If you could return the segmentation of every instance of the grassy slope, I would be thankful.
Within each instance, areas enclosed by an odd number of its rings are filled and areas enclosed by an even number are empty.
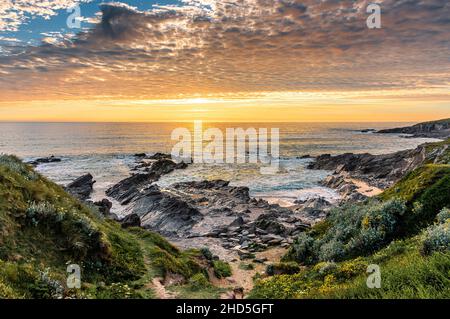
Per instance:
[[[424,255],[424,241],[430,229],[437,229],[433,226],[437,213],[444,207],[450,208],[450,150],[446,149],[439,157],[435,164],[428,163],[409,174],[395,185],[379,196],[379,201],[384,202],[399,198],[406,203],[406,212],[398,217],[393,240],[379,250],[337,262],[333,262],[316,260],[312,265],[306,266],[299,272],[293,275],[280,275],[264,278],[257,281],[250,297],[257,298],[450,298],[450,248],[448,240],[450,231],[450,218],[440,226],[444,230],[440,239],[447,238],[442,250]],[[340,224],[339,209],[335,213],[336,218],[332,218],[316,225],[308,234],[317,240],[326,236],[334,236],[330,233],[340,228],[332,227]],[[382,281],[381,289],[369,289],[366,284],[367,276],[367,267],[370,263],[380,265]],[[431,144],[427,147],[427,153],[450,143],[450,139],[443,142]],[[374,201],[369,201],[360,207],[369,211]],[[284,260],[292,260],[292,252],[285,256]],[[358,227],[364,228],[364,219]]]
[[[159,235],[136,228],[125,230],[116,222],[104,219],[95,208],[86,206],[66,193],[63,189],[36,173],[29,167],[13,156],[0,156],[0,298],[57,298],[66,297],[89,298],[154,298],[151,282],[155,276],[163,277],[168,272],[181,275],[187,279],[196,274],[205,272],[204,259],[198,251],[181,252]],[[79,264],[82,268],[82,290],[66,289],[66,266],[71,263]]]

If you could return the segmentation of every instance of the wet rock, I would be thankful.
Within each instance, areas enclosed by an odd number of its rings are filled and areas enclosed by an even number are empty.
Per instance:
[[[94,205],[98,207],[100,213],[101,213],[105,216],[109,215],[112,207],[112,203],[107,199],[103,199],[100,201],[94,202]]]
[[[245,222],[243,218],[241,217],[239,217],[235,219],[230,225],[230,227],[239,227],[245,224]]]
[[[139,190],[145,186],[159,179],[159,175],[152,173],[145,174],[136,174],[132,176],[121,181],[106,191],[106,195],[111,197],[119,201],[121,205],[125,205],[131,202],[131,200],[139,194]]]
[[[35,166],[40,165],[38,164],[52,163],[59,162],[63,161],[61,159],[56,157],[52,155],[51,156],[43,158],[38,158],[32,161],[28,162],[28,164]]]
[[[133,155],[136,157],[139,158],[145,158],[146,157],[146,153],[137,153]]]
[[[152,155],[147,157],[148,159],[155,160],[167,160],[172,158],[170,154],[158,153],[160,152],[156,153]]]
[[[267,214],[263,214],[259,216],[255,222],[255,226],[264,231],[267,233],[276,234],[278,235],[287,233],[286,232],[286,228],[278,219],[275,213],[269,213]]]
[[[93,190],[93,185],[95,182],[92,175],[88,173],[88,174],[83,175],[78,178],[66,186],[66,190],[71,194],[81,200],[85,200],[88,199]]]
[[[146,167],[146,171],[150,173],[153,173],[160,176],[167,174],[175,170],[177,166],[177,164],[173,161],[169,159],[159,159],[151,164],[147,169]]]
[[[162,192],[157,185],[150,185],[139,192],[133,200],[127,210],[136,214],[141,217],[142,227],[157,231],[164,235],[181,237],[186,236],[193,225],[200,221],[203,217],[201,213],[194,207],[181,198],[170,193]]]

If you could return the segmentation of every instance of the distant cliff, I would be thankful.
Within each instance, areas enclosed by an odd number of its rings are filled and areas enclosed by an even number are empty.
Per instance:
[[[420,123],[412,126],[406,127],[380,130],[376,133],[393,133],[410,134],[416,137],[442,138],[450,137],[450,118],[444,119],[435,121]]]

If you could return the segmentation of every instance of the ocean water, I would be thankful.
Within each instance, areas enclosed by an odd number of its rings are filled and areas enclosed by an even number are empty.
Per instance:
[[[339,154],[347,152],[380,154],[413,148],[420,144],[432,140],[420,138],[407,138],[390,134],[363,133],[359,130],[370,128],[377,129],[404,126],[412,123],[204,123],[202,128],[217,127],[225,133],[226,128],[280,128],[280,171],[273,175],[261,175],[258,165],[246,164],[232,164],[214,165],[194,164],[185,170],[178,170],[162,178],[158,183],[162,188],[174,182],[220,178],[231,181],[231,185],[248,186],[252,196],[263,198],[285,205],[291,205],[296,198],[307,198],[313,196],[323,196],[333,200],[339,197],[334,191],[320,186],[319,182],[330,172],[306,170],[306,166],[311,159],[300,159],[301,155]],[[103,199],[105,190],[130,174],[130,168],[136,163],[133,154],[143,152],[147,153],[164,152],[169,153],[176,142],[171,140],[172,129],[183,127],[193,130],[193,123],[0,123],[0,153],[14,154],[26,160],[52,155],[62,158],[62,162],[38,165],[38,171],[58,183],[64,185],[86,172],[90,172],[95,179],[93,199]]]

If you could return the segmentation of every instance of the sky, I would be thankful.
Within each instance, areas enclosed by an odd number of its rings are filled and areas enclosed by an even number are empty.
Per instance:
[[[0,5],[0,121],[240,121],[296,121],[333,122],[370,121],[415,122],[450,117],[450,2],[446,0],[378,0],[381,10],[381,29],[369,29],[366,24],[368,6],[374,1],[360,0],[131,0],[109,1],[87,0],[1,0]]]

